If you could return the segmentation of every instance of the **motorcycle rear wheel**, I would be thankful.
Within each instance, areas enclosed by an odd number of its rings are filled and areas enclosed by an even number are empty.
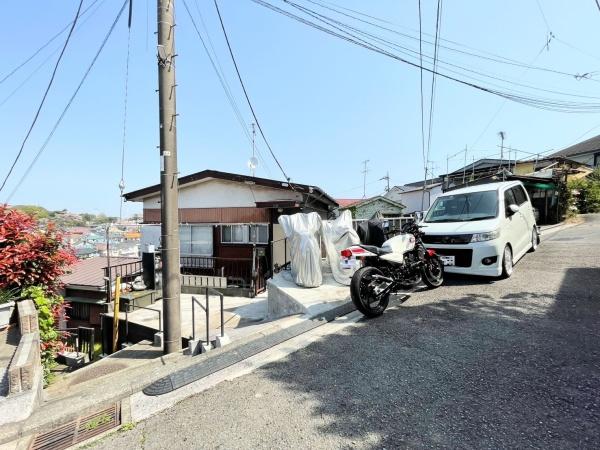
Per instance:
[[[440,286],[443,282],[444,274],[443,265],[440,258],[436,256],[424,260],[425,262],[422,268],[422,279],[429,288],[436,288]]]
[[[381,271],[375,267],[368,266],[360,269],[353,275],[350,286],[351,298],[354,305],[361,313],[367,317],[372,318],[382,315],[389,303],[389,293],[378,298],[374,297],[370,286],[373,281],[372,275],[383,275]]]

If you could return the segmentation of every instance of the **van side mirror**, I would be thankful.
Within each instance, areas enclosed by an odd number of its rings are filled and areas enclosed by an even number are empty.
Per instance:
[[[511,216],[519,211],[519,206],[515,204],[510,204],[507,209],[507,213]]]

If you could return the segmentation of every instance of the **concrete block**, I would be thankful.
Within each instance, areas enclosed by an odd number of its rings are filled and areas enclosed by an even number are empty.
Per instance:
[[[231,341],[231,340],[228,335],[222,336],[218,335],[215,340],[215,348],[220,348],[224,346],[229,344]]]
[[[65,360],[65,364],[69,367],[80,367],[84,365],[89,362],[89,358],[87,354],[74,352],[65,352],[61,354]]]
[[[198,339],[194,340],[190,339],[188,342],[189,355],[194,356],[201,353],[206,353],[212,349],[212,345],[203,341]]]
[[[158,347],[162,347],[163,345],[163,332],[158,332],[154,334],[153,346]]]
[[[22,300],[17,303],[17,307],[19,320],[19,327],[22,334],[32,333],[38,331],[38,320],[37,311],[33,303],[33,301],[28,299],[29,300]]]

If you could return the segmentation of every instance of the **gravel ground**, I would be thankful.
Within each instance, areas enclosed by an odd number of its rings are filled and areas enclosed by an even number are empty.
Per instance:
[[[362,321],[259,370],[189,398],[127,431],[116,433],[96,443],[94,448],[146,448],[150,449],[207,448],[508,448],[600,448],[600,216],[587,216],[586,223],[548,235],[536,253],[527,254],[516,267],[512,279],[500,281],[462,277],[448,277],[446,285],[436,290],[415,293],[408,301],[376,320]]]

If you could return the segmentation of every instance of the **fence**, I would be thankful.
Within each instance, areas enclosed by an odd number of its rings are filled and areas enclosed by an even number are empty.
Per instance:
[[[88,355],[89,361],[93,361],[94,357],[95,333],[94,328],[84,327],[80,327],[76,328],[68,328],[59,330],[63,335],[66,350],[78,353],[83,353]]]
[[[399,232],[404,224],[409,223],[415,221],[415,217],[411,216],[401,216],[397,217],[386,217],[381,220],[384,225],[384,229],[391,231]],[[362,223],[367,222],[372,219],[353,219],[353,226],[355,230],[357,229],[359,224]]]

